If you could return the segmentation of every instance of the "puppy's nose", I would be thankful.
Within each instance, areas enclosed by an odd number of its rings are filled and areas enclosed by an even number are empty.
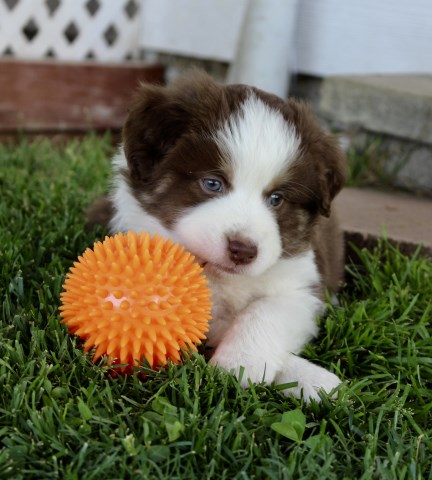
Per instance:
[[[230,258],[236,265],[245,265],[251,263],[257,256],[258,250],[256,245],[252,244],[247,244],[237,240],[229,240],[228,247]]]

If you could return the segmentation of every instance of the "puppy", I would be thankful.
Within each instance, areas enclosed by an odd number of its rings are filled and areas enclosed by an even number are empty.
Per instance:
[[[346,162],[335,141],[320,129],[307,105],[292,99],[285,101],[275,96],[245,85],[220,86],[203,72],[194,72],[168,87],[142,85],[132,106],[123,130],[123,144],[113,160],[114,178],[110,196],[99,201],[90,211],[90,223],[107,223],[112,233],[131,230],[157,233],[181,243],[194,254],[203,267],[211,285],[213,308],[207,344],[215,349],[210,362],[238,375],[243,369],[242,382],[246,387],[249,382],[283,383],[298,382],[298,387],[287,389],[287,393],[319,401],[319,389],[329,392],[341,382],[335,375],[297,356],[317,331],[316,316],[324,311],[324,291],[337,291],[343,272],[343,246],[341,234],[331,210],[331,201],[342,187],[346,177]]]

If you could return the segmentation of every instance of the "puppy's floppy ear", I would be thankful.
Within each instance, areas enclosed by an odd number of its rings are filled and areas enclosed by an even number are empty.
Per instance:
[[[168,88],[143,84],[140,88],[130,109],[123,131],[123,141],[125,153],[132,177],[144,182],[149,180],[153,167],[160,162],[180,137],[188,129],[189,116],[185,109],[184,104],[176,98]]]
[[[301,164],[303,167],[302,174],[298,181],[307,187],[307,191],[314,193],[310,200],[316,210],[323,216],[330,217],[331,202],[344,185],[346,180],[348,171],[346,159],[335,138],[322,130],[315,117],[309,104],[293,99],[288,99],[282,112],[287,121],[294,124],[301,139]]]
[[[329,218],[331,209],[331,203],[333,199],[345,184],[348,173],[347,161],[345,156],[334,138],[327,134],[324,134],[321,140],[321,145],[319,146],[317,154],[318,168],[319,189],[320,199],[318,209],[320,214]]]

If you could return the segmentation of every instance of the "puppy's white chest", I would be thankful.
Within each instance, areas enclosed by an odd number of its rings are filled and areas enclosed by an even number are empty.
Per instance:
[[[268,303],[269,311],[272,311],[276,299],[290,299],[295,302],[304,296],[313,298],[313,303],[320,302],[313,296],[311,288],[319,283],[320,279],[314,260],[313,252],[309,251],[302,255],[295,258],[281,260],[270,269],[262,275],[256,277],[242,276],[219,278],[209,278],[213,304],[212,313],[212,318],[208,335],[208,342],[210,346],[217,346],[235,319],[256,302],[263,305],[263,299]],[[282,317],[290,313],[281,312]],[[313,312],[310,318],[314,318]]]
[[[245,309],[252,303],[264,294],[259,295],[256,287],[251,279],[242,278],[241,281],[233,281],[233,279],[226,279],[210,280],[210,286],[212,294],[212,318],[210,322],[210,330],[207,335],[209,346],[217,346],[237,315]]]
[[[252,282],[243,279],[243,285],[239,282],[234,282],[229,279],[222,279],[218,281],[214,281],[210,280],[210,285],[215,314],[218,314],[218,310],[223,311],[227,311],[236,314],[248,306],[253,301],[256,296],[255,290],[251,284]]]

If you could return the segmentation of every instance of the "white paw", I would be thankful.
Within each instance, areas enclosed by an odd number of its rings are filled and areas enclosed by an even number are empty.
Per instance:
[[[320,402],[321,400],[318,392],[322,391],[328,394],[332,393],[332,398],[337,398],[337,392],[332,392],[342,381],[334,374],[320,367],[316,367],[321,369],[322,371],[318,373],[311,381],[307,383],[303,383],[301,386],[303,397],[307,402],[314,400]]]
[[[268,362],[252,355],[244,353],[221,343],[210,360],[211,364],[216,365],[235,375],[239,379],[241,378],[241,386],[248,387],[250,381],[253,383],[260,383],[263,381],[268,384],[273,382],[279,369],[274,364],[273,366]]]
[[[312,400],[320,402],[319,392],[322,391],[328,394],[332,394],[332,398],[337,398],[337,392],[332,391],[342,382],[336,375],[323,368],[312,363],[302,358],[291,355],[288,363],[282,372],[279,373],[276,379],[277,383],[281,384],[285,383],[298,382],[296,387],[287,389],[283,392],[287,395],[292,395],[297,398],[303,397],[308,404]]]

